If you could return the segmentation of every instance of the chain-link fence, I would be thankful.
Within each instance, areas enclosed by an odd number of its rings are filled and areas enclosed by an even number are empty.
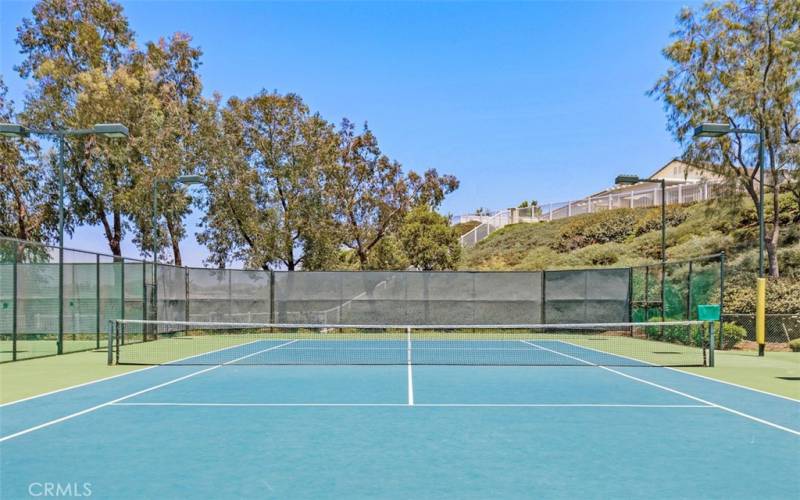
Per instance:
[[[796,339],[800,338],[800,313],[794,314],[767,314],[765,318],[765,341],[768,343],[775,343],[784,344]],[[746,332],[745,340],[756,341],[755,314],[724,314],[725,321],[738,325],[744,328]]]

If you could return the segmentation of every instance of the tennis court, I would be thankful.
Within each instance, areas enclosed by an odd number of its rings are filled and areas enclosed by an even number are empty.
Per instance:
[[[793,498],[800,490],[796,467],[800,452],[800,402],[691,375],[631,355],[664,352],[658,342],[597,332],[489,331],[479,328],[433,332],[422,327],[391,332],[371,330],[358,339],[350,328],[321,334],[302,329],[197,332],[197,328],[185,328],[182,335],[161,333],[157,340],[116,347],[121,361],[154,363],[129,374],[1,407],[2,498],[28,497],[48,482],[62,488],[88,488],[100,498],[270,497],[311,498],[327,497],[468,498]],[[680,359],[702,359],[701,353],[687,350]],[[216,346],[201,341],[207,336],[218,340]],[[623,351],[606,352],[603,345]]]

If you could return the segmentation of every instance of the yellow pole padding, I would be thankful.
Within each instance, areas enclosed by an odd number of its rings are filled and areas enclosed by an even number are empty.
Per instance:
[[[757,281],[756,313],[755,316],[756,340],[759,346],[759,355],[763,356],[765,341],[765,321],[766,299],[766,278],[760,277]]]

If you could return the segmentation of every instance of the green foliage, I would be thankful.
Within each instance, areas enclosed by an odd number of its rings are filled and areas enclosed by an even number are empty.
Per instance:
[[[800,352],[800,338],[796,339],[794,339],[789,342],[789,346],[792,351],[795,352]]]
[[[734,323],[728,322],[723,323],[722,342],[722,349],[728,350],[734,348],[737,344],[745,339],[747,335],[747,330],[743,327]],[[715,327],[718,332],[718,322]]]
[[[407,214],[398,233],[405,254],[411,266],[421,270],[449,270],[456,269],[461,257],[461,248],[457,230],[450,226],[448,218],[437,213],[426,206],[417,206]]]
[[[212,263],[223,264],[232,259],[244,260],[250,267],[269,268],[276,265],[292,270],[301,267],[311,270],[330,267],[331,261],[336,258],[340,242],[330,215],[333,208],[324,191],[324,172],[334,163],[337,152],[337,137],[331,126],[310,111],[299,96],[292,94],[282,95],[263,91],[255,96],[245,99],[231,98],[217,118],[222,133],[208,149],[210,155],[224,157],[227,161],[208,161],[207,175],[211,197],[200,241],[210,245]]]
[[[800,312],[800,279],[792,278],[769,278],[767,282],[767,288],[766,313],[771,314],[796,313]],[[756,275],[741,274],[732,276],[726,283],[725,298],[726,313],[751,313],[755,310],[756,294]]]
[[[28,138],[16,138],[0,137],[0,235],[26,240],[45,242],[55,233],[57,222],[57,193],[55,183],[49,169],[44,160],[37,142]],[[13,102],[7,98],[7,88],[0,74],[0,122],[17,122]]]
[[[570,251],[590,245],[614,242],[621,243],[633,237],[642,235],[660,229],[661,221],[660,208],[651,208],[643,211],[635,209],[620,209],[609,211],[605,211],[569,218],[562,229],[560,237],[555,243],[554,249],[561,251]],[[678,206],[667,207],[666,214],[667,226],[675,226],[684,222],[688,215],[686,207]]]
[[[132,31],[120,5],[106,0],[42,0],[33,7],[32,17],[23,20],[16,40],[23,58],[17,69],[21,77],[31,80],[22,121],[40,128],[87,128],[96,123],[123,122],[132,134],[128,140],[113,140],[94,136],[68,137],[66,141],[66,192],[69,199],[66,222],[68,230],[78,224],[101,225],[112,253],[120,256],[122,240],[130,230],[140,250],[147,254],[154,243],[151,239],[152,190],[155,179],[165,179],[192,172],[195,164],[196,110],[202,100],[198,73],[200,50],[191,46],[191,38],[179,33],[167,40],[144,43],[144,51],[137,48]],[[190,197],[168,186],[159,195],[165,223],[160,244],[171,243],[175,262],[180,262],[178,243],[185,234],[182,218],[189,212]],[[49,167],[56,169],[55,160],[51,157]]]
[[[356,132],[354,124],[347,120],[343,120],[338,131],[338,152],[335,163],[325,170],[325,197],[330,200],[331,215],[340,233],[342,244],[354,251],[363,270],[369,267],[370,254],[381,239],[397,231],[405,216],[412,207],[423,205],[433,209],[439,206],[446,195],[458,188],[458,180],[452,175],[439,175],[435,169],[430,169],[421,174],[412,171],[404,172],[402,165],[381,153],[376,136],[365,125],[361,133]]]
[[[40,0],[18,29],[17,43],[24,58],[16,69],[31,84],[22,121],[43,128],[87,128],[96,123],[121,122],[129,128],[130,140],[116,141],[90,136],[68,138],[66,151],[68,207],[67,230],[79,224],[101,225],[113,253],[120,256],[122,240],[128,235],[145,255],[154,247],[171,248],[174,262],[181,263],[179,243],[186,233],[183,221],[193,202],[207,213],[198,240],[209,248],[211,265],[223,266],[235,259],[253,268],[322,269],[344,265],[342,247],[351,249],[363,270],[380,262],[392,267],[402,264],[388,257],[395,243],[381,240],[395,235],[409,209],[420,204],[435,209],[458,185],[456,178],[430,169],[420,174],[407,169],[381,152],[375,136],[366,126],[359,134],[347,119],[338,129],[308,109],[298,96],[263,92],[248,98],[231,97],[223,106],[221,96],[205,99],[198,70],[202,53],[185,33],[138,46],[120,4],[106,0]],[[5,157],[23,151],[7,148],[3,139],[3,181],[12,180],[14,188],[23,188],[27,211],[6,205],[6,190],[2,191],[3,214],[23,214],[34,238],[45,225],[52,200],[42,196],[42,186],[33,186],[29,179],[44,180],[19,158]],[[210,191],[197,200],[167,181],[183,174],[203,173]],[[158,202],[158,219],[153,228],[152,203]],[[2,219],[3,234],[10,232]],[[33,198],[45,207],[40,211]]]
[[[648,326],[644,328],[645,335],[648,339],[676,344],[689,345],[700,347],[704,342],[704,333],[702,328],[694,325],[669,325],[665,326]],[[658,317],[648,319],[648,322],[653,322],[670,321]]]
[[[612,266],[617,264],[624,252],[624,245],[617,243],[609,243],[604,245],[597,244],[584,247],[575,251],[572,255],[578,262],[588,264],[593,267]]]

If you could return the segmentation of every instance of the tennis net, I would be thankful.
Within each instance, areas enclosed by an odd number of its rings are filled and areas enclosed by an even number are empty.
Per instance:
[[[135,320],[111,321],[108,354],[109,363],[129,364],[210,365],[363,365],[400,364],[463,365],[672,366],[708,365],[714,354],[709,349],[708,329],[706,323],[698,321],[619,323],[495,325],[353,325],[181,322]]]

